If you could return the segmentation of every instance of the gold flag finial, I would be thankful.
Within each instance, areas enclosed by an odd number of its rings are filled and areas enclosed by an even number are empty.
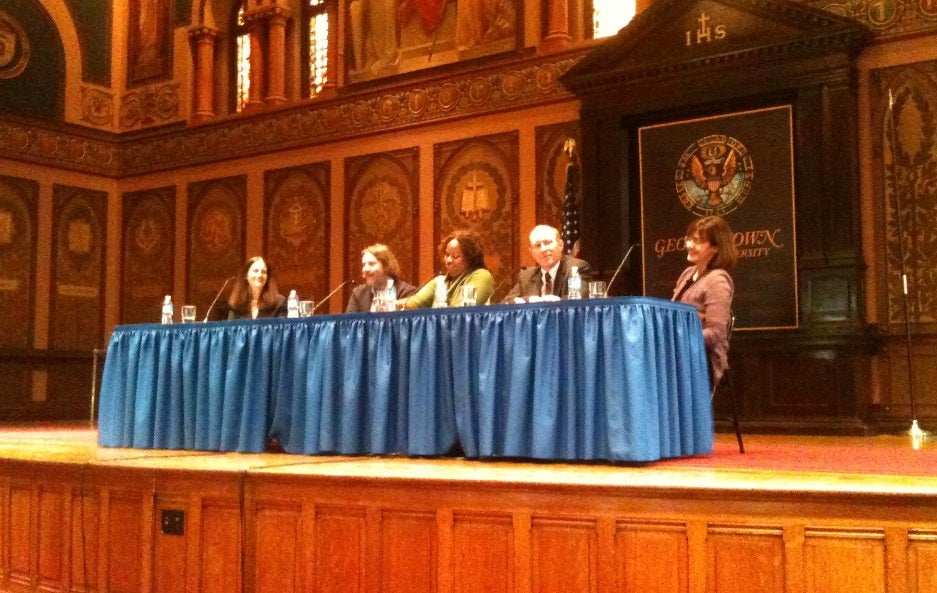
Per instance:
[[[572,159],[576,146],[576,142],[573,138],[568,138],[564,144],[563,150],[567,155],[571,159]]]

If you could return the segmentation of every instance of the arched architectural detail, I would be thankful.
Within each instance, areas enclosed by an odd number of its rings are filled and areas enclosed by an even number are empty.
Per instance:
[[[57,30],[63,46],[65,58],[64,113],[64,121],[69,123],[82,124],[82,49],[77,30],[64,0],[41,0],[40,5],[48,14]]]

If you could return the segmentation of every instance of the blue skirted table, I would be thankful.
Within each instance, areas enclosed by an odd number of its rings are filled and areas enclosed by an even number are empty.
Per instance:
[[[101,446],[259,452],[272,437],[291,453],[444,455],[460,447],[467,457],[509,457],[567,460],[646,461],[711,452],[713,432],[708,372],[700,322],[693,307],[653,298],[632,297],[567,302],[320,316],[303,319],[274,319],[193,324],[119,326],[113,333],[107,353],[100,397],[99,440]]]

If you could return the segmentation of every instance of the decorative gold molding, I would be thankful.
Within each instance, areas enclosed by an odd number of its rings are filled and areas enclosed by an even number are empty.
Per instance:
[[[577,51],[531,60],[527,56],[500,67],[370,92],[356,93],[330,100],[314,100],[297,107],[216,121],[199,126],[159,133],[155,129],[145,138],[128,135],[92,133],[81,135],[69,129],[39,128],[34,125],[0,119],[0,157],[116,177],[135,175],[345,140],[357,137],[452,121],[475,115],[524,109],[571,99],[572,95],[559,84],[559,77],[585,55],[586,48]],[[168,105],[177,109],[177,102],[160,103],[162,86],[178,102],[178,85],[168,84],[140,89],[121,97],[120,129],[137,129],[173,122],[173,111],[164,109]],[[138,109],[131,113],[130,98]],[[144,115],[155,121],[143,122]]]

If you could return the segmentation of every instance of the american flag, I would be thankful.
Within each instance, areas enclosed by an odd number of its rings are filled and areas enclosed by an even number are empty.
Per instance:
[[[563,207],[562,236],[564,243],[564,253],[568,255],[578,253],[580,234],[580,213],[577,197],[579,181],[579,168],[575,151],[575,143],[574,139],[568,139],[564,145],[564,151],[569,157]]]

